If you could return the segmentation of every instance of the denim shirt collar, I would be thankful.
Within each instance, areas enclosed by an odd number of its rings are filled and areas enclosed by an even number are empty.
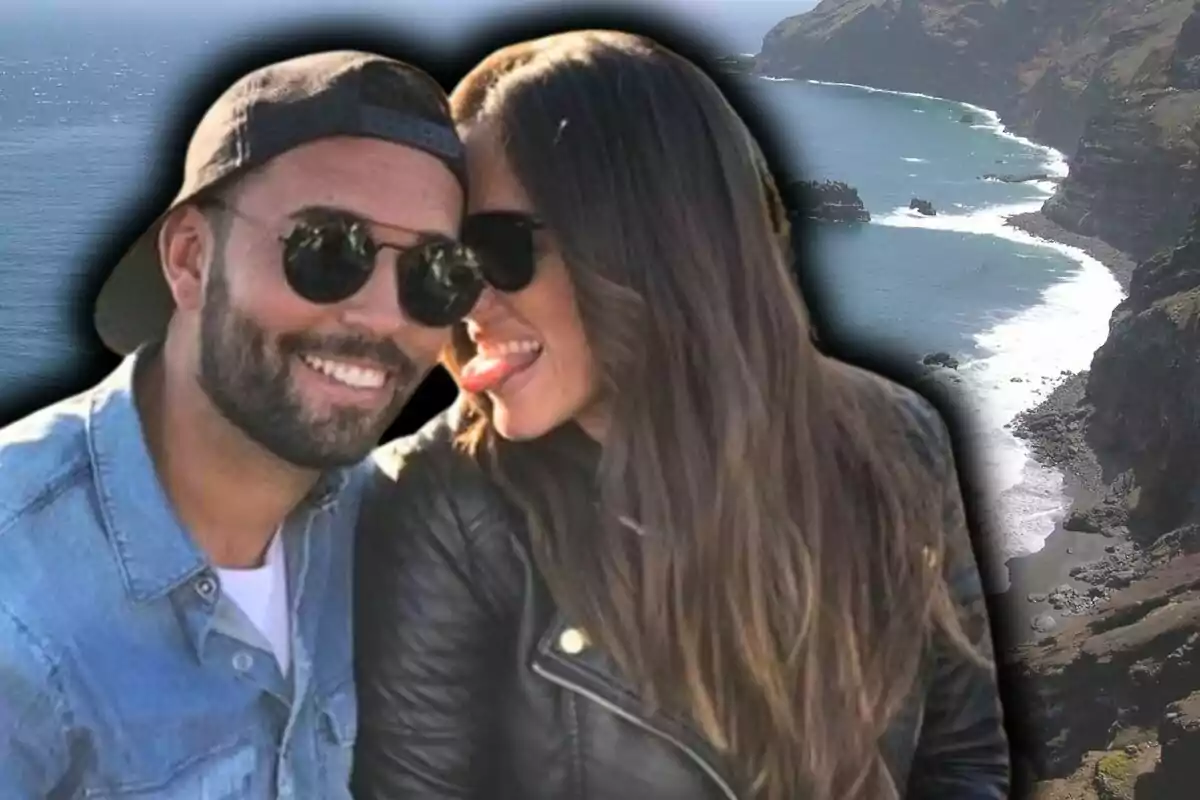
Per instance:
[[[118,367],[91,392],[87,423],[88,447],[100,515],[112,546],[127,591],[135,602],[147,602],[166,595],[209,567],[208,559],[181,524],[161,482],[149,450],[134,394],[134,377],[141,364],[156,354],[157,349],[147,345],[125,358]],[[351,475],[348,469],[335,469],[324,474],[300,505],[319,510],[332,509]]]

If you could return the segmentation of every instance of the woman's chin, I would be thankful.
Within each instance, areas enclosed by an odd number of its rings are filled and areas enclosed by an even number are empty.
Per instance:
[[[493,394],[490,398],[492,426],[502,438],[513,441],[526,441],[542,437],[573,419],[591,438],[601,441],[607,428],[608,412],[595,402],[569,403],[562,397],[544,398],[539,402],[524,398],[507,401],[501,396]]]
[[[555,426],[542,414],[534,414],[519,408],[511,408],[506,404],[493,400],[492,421],[497,433],[505,439],[513,441],[522,441],[539,438]]]

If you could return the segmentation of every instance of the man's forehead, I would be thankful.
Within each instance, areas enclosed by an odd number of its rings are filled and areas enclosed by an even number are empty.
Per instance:
[[[303,145],[278,156],[265,168],[264,178],[282,183],[308,182],[326,184],[337,181],[352,184],[374,185],[384,183],[390,178],[406,175],[416,179],[444,178],[447,185],[455,183],[452,172],[437,157],[416,148],[375,139],[341,137],[321,140]]]
[[[452,172],[438,158],[418,149],[379,140],[341,138],[317,141],[283,154],[267,165],[256,184],[260,198],[288,217],[306,208],[321,208],[352,214],[376,223],[418,229],[443,230],[447,224],[457,225],[462,190]]]

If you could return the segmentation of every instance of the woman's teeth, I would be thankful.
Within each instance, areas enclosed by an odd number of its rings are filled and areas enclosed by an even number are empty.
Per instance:
[[[381,370],[368,368],[309,355],[304,355],[300,358],[311,368],[349,387],[363,389],[377,389],[383,387],[387,379],[387,373]]]
[[[530,339],[523,339],[494,343],[485,343],[478,346],[477,351],[479,355],[486,357],[502,357],[507,355],[534,352],[540,352],[542,348],[541,343]]]

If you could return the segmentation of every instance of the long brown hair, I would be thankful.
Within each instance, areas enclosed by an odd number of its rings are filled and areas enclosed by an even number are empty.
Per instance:
[[[919,466],[898,403],[860,373],[818,351],[791,271],[791,254],[774,183],[751,134],[712,81],[692,63],[644,38],[616,32],[580,31],[527,42],[496,51],[469,74],[451,95],[454,118],[464,129],[483,121],[498,132],[511,167],[562,250],[612,418],[595,467],[582,476],[556,455],[561,430],[539,442],[507,443],[490,427],[488,399],[473,395],[461,440],[526,512],[534,554],[556,601],[637,682],[650,706],[685,715],[732,763],[754,795],[768,800],[896,796],[880,750],[880,738],[912,689],[929,638],[939,629],[969,648],[936,561],[943,551],[944,479]],[[473,351],[461,334],[446,361],[454,372]]]

